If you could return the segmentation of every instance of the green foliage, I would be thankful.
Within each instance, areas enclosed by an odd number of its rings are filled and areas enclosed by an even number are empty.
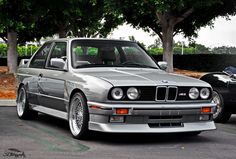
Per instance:
[[[163,53],[163,49],[161,48],[149,48],[148,51],[149,54],[154,55],[162,55]]]
[[[236,47],[220,46],[222,47],[216,47],[212,49],[212,53],[213,52],[216,54],[223,54],[221,53],[228,54],[236,54]]]
[[[189,54],[208,54],[213,53],[208,50],[204,50],[204,52],[201,50],[196,49],[198,48],[190,47],[184,47],[183,49],[183,53],[184,55]],[[149,48],[148,51],[149,54],[154,55],[162,55],[163,53],[163,48],[158,48],[152,47],[154,48]],[[173,50],[174,54],[180,54],[181,56],[182,52],[182,47],[177,46],[176,48],[175,46]]]
[[[73,23],[70,23],[74,25],[72,31],[75,36],[86,37],[97,37],[95,36],[105,37],[111,32],[113,28],[117,28],[116,27],[124,22],[122,17],[113,10],[110,9],[104,2],[104,0],[93,0],[91,4],[91,1],[84,1],[79,5],[82,15],[80,19],[77,18],[79,17],[72,17]]]
[[[81,37],[96,37],[94,36],[106,37],[112,30],[114,28],[123,23],[123,18],[113,10],[110,9],[104,2],[104,0],[50,0],[52,1],[44,0],[37,1],[35,0],[19,0],[15,1],[11,0],[0,0],[0,37],[6,38],[7,30],[13,30],[17,32],[18,36],[18,42],[22,44],[27,41],[31,41],[38,40],[42,37],[46,37],[51,36],[58,33],[62,37],[72,36]]]
[[[84,47],[78,46],[75,48],[73,48],[73,53],[77,55],[89,55],[94,56],[98,54],[98,48],[90,47]]]
[[[18,56],[31,56],[32,55],[37,51],[39,47],[32,45],[28,45],[27,48],[24,46],[19,46],[17,47],[18,51]]]
[[[5,44],[1,44],[0,42],[0,57],[6,57],[7,53],[7,45]]]
[[[19,46],[19,44],[17,48],[18,52],[18,56],[30,56],[34,54],[38,49],[39,47],[32,45],[28,45],[26,49],[26,46]],[[5,44],[0,44],[0,57],[6,57],[7,55],[7,45]]]
[[[0,7],[0,23],[1,21],[0,28],[0,37],[6,37],[6,32],[9,31],[20,32],[26,30],[31,30],[34,26],[37,19],[36,14],[37,16],[36,12],[38,12],[38,9],[32,9],[37,7],[37,1],[27,0],[1,0]]]
[[[126,21],[132,25],[137,28],[142,28],[148,31],[154,31],[160,38],[163,44],[163,59],[168,62],[167,72],[173,72],[173,44],[173,38],[175,34],[182,33],[188,37],[192,37],[197,36],[197,32],[200,27],[208,25],[213,25],[212,20],[219,16],[223,16],[227,17],[230,15],[236,15],[236,0],[209,0],[205,1],[201,0],[200,1],[192,0],[131,0],[106,0],[106,2],[113,10],[117,10],[123,17]]]
[[[206,46],[205,46],[201,44],[195,44],[194,48],[195,47],[197,51],[198,52],[199,52],[203,54],[207,54],[210,53],[209,47],[208,49]]]
[[[187,47],[189,48],[183,48],[183,54],[195,54],[196,52],[195,48],[191,47]],[[174,54],[182,54],[182,47],[174,47]]]
[[[205,1],[187,0],[151,0],[147,1],[141,0],[107,0],[106,3],[115,10],[117,10],[124,18],[127,22],[138,28],[142,28],[148,30],[152,30],[160,36],[163,28],[165,26],[163,22],[162,24],[163,19],[175,25],[174,30],[175,33],[184,33],[184,35],[189,37],[197,35],[197,32],[200,27],[208,25],[213,25],[212,20],[219,16],[228,17],[230,15],[235,15],[236,9],[235,11],[236,1],[234,0],[209,0]],[[188,13],[189,10],[189,13],[186,17],[185,13]],[[159,14],[159,16],[156,15]]]

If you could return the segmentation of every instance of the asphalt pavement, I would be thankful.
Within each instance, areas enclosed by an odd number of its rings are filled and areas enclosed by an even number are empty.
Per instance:
[[[119,134],[97,133],[93,132],[87,140],[79,140],[73,139],[70,133],[68,125],[66,121],[51,117],[46,115],[40,114],[37,120],[21,120],[17,118],[15,107],[0,107],[0,158],[15,158],[44,159],[77,159],[82,158],[95,159],[148,159],[236,159],[236,116],[231,117],[230,121],[226,124],[217,124],[217,130],[202,133],[198,136],[194,137],[186,136],[178,134],[169,135],[151,134]]]

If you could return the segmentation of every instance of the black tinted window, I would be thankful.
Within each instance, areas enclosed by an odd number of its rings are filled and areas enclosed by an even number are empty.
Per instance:
[[[44,44],[36,54],[31,61],[31,62],[29,67],[38,68],[44,68],[48,54],[50,50],[51,44],[49,43],[45,44]]]
[[[144,50],[137,44],[133,42],[122,41],[102,40],[74,40],[71,47],[72,65],[74,68],[89,67],[136,67],[153,68],[157,69],[158,67],[151,57],[146,54],[145,50]]]

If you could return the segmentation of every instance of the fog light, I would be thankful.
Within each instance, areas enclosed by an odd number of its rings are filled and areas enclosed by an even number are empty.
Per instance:
[[[110,116],[110,122],[113,123],[123,123],[124,121],[124,116]]]
[[[116,110],[116,114],[123,115],[128,115],[129,113],[129,109],[125,108],[117,108]]]
[[[210,120],[210,115],[200,115],[199,120],[202,121],[206,121]]]

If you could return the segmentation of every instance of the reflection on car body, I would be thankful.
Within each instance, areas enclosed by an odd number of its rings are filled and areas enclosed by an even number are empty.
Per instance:
[[[236,106],[235,108],[236,102],[236,68],[231,66],[232,67],[227,67],[224,71],[220,72],[216,72],[205,74],[205,75],[201,77],[201,80],[208,82],[213,88],[213,102],[217,104],[216,110],[213,116],[214,121],[217,122],[225,123],[226,122],[230,119],[231,115],[236,113]]]
[[[159,68],[166,68],[166,63],[162,62],[158,65],[137,43],[128,41],[118,40],[96,39],[78,39],[61,39],[49,41],[44,44],[26,64],[22,63],[18,70],[17,75],[19,85],[17,101],[17,113],[20,118],[25,119],[31,118],[37,116],[37,111],[70,121],[69,124],[72,135],[76,138],[81,138],[85,136],[89,130],[106,132],[127,133],[164,133],[191,132],[197,134],[202,131],[216,129],[212,117],[215,105],[212,101],[212,90],[210,85],[205,82],[195,79],[179,75],[169,74]]]

